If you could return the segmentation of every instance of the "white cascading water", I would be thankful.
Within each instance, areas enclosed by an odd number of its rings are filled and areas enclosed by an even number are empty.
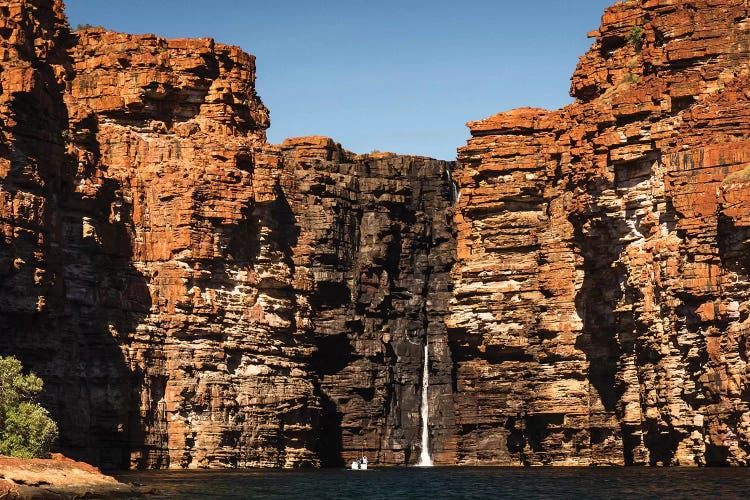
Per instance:
[[[457,204],[460,198],[460,192],[457,185],[453,180],[452,175],[450,169],[446,167],[445,172],[447,178],[450,183],[451,187],[451,204]]]
[[[421,439],[421,448],[420,459],[416,466],[429,467],[433,466],[429,451],[429,429],[428,425],[429,407],[428,395],[429,381],[428,358],[428,344],[425,342],[424,351],[424,361],[423,370],[422,389],[421,406],[420,411],[422,424]]]

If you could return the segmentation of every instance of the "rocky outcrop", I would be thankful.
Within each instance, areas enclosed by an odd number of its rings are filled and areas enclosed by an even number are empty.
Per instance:
[[[45,401],[61,428],[61,448],[71,456],[107,467],[299,466],[341,463],[365,448],[375,463],[406,464],[416,457],[422,346],[429,341],[433,355],[435,412],[446,413],[432,432],[451,435],[450,365],[443,319],[447,309],[452,258],[450,162],[392,155],[358,157],[325,138],[298,139],[273,148],[264,142],[269,114],[254,91],[254,57],[209,39],[186,40],[114,33],[95,28],[72,33],[66,25],[59,0],[13,0],[3,7],[2,119],[4,135],[0,189],[1,264],[0,351],[14,353],[45,380]]]
[[[455,163],[387,153],[355,155],[324,136],[291,139],[278,146],[267,145],[268,112],[254,90],[254,57],[210,39],[186,40],[114,33],[95,28],[71,33],[60,0],[0,0],[0,354],[13,353],[45,380],[45,402],[61,426],[61,447],[71,456],[107,467],[181,467],[342,465],[364,451],[373,464],[414,464],[419,454],[421,382],[424,346],[428,345],[430,451],[437,464],[747,464],[750,434],[746,372],[750,251],[750,127],[748,36],[750,9],[744,0],[622,1],[607,10],[590,51],[581,59],[570,89],[577,102],[558,111],[520,109],[469,124],[472,136]]]
[[[455,246],[452,231],[452,163],[420,157],[399,156],[386,153],[354,156],[328,138],[311,137],[288,140],[279,147],[283,163],[282,191],[297,220],[294,248],[292,254],[296,288],[304,294],[304,309],[309,310],[307,329],[316,347],[310,364],[322,399],[319,452],[323,465],[342,465],[341,459],[351,460],[363,452],[378,464],[404,465],[416,462],[419,454],[421,380],[424,342],[429,344],[431,418],[429,428],[433,437],[431,451],[439,463],[454,463],[454,415],[451,386],[451,364],[444,321],[450,297],[450,271],[454,258]]]
[[[35,498],[56,499],[79,498],[137,498],[156,491],[136,487],[119,482],[114,478],[103,474],[96,468],[88,464],[71,460],[58,454],[49,459],[22,459],[0,456],[0,497],[10,500]]]
[[[521,109],[469,124],[473,136],[459,152],[461,199],[456,209],[458,258],[448,332],[457,372],[458,457],[459,463],[543,464],[747,464],[749,445],[747,378],[748,276],[747,188],[748,150],[748,7],[744,1],[652,1],[619,2],[607,10],[591,50],[581,59],[570,89],[577,102],[559,111]]]

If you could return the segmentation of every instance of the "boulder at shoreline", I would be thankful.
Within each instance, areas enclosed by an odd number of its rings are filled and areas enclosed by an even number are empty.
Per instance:
[[[73,460],[59,454],[53,454],[51,459],[24,459],[4,456],[0,456],[0,498],[5,500],[27,498],[108,498],[118,496],[140,496],[140,492],[135,487],[118,481],[113,477],[105,475],[97,468],[86,463]]]

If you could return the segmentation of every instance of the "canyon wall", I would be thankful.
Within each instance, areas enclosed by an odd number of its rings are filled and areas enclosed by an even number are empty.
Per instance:
[[[254,57],[210,39],[175,39],[68,28],[61,0],[0,0],[0,354],[14,354],[45,380],[45,403],[61,426],[61,449],[71,456],[107,467],[258,467],[341,466],[364,451],[372,464],[413,465],[419,456],[421,380],[425,342],[429,352],[430,449],[436,464],[563,465],[618,464],[747,464],[750,434],[746,372],[750,249],[750,8],[745,0],[648,0],[619,2],[606,11],[590,51],[581,58],[570,88],[576,102],[558,111],[520,109],[468,124],[472,135],[456,163],[387,153],[355,155],[325,136],[290,139],[275,147],[266,143],[269,114],[254,90]]]
[[[523,108],[469,124],[472,137],[459,152],[461,197],[456,209],[458,261],[454,269],[455,290],[449,318],[449,340],[457,370],[458,462],[512,464],[747,464],[750,447],[750,418],[747,387],[748,283],[750,171],[750,65],[750,7],[745,0],[701,1],[642,0],[617,3],[606,11],[590,51],[581,58],[570,89],[577,102],[556,112]]]
[[[428,341],[433,357],[435,413],[446,414],[433,432],[447,436],[434,447],[445,462],[451,462],[452,404],[445,322],[454,249],[451,221],[452,163],[390,154],[356,156],[326,138],[302,138],[274,147],[265,142],[268,112],[254,91],[254,57],[210,39],[165,39],[151,35],[126,35],[95,28],[71,33],[64,18],[62,1],[17,0],[0,3],[3,25],[2,113],[3,135],[0,218],[3,236],[0,246],[0,352],[17,355],[46,381],[45,402],[61,427],[61,448],[71,456],[107,467],[168,467],[341,465],[365,449],[372,463],[409,464],[417,458],[423,345]]]
[[[451,387],[451,363],[446,340],[445,318],[450,298],[450,270],[454,259],[455,243],[452,232],[452,163],[385,153],[354,156],[326,137],[289,139],[279,147],[283,164],[282,188],[293,213],[297,214],[296,241],[292,256],[297,289],[305,291],[304,308],[309,311],[307,329],[315,346],[310,368],[321,399],[319,455],[323,465],[343,465],[342,458],[352,458],[362,451],[378,464],[415,464],[419,455],[421,381],[425,341],[429,346],[432,447],[437,463],[453,463],[455,459],[453,403]]]

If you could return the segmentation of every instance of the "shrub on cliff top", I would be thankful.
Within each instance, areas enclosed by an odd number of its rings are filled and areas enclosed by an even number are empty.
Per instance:
[[[0,455],[7,455],[24,458],[48,457],[58,435],[57,425],[50,417],[46,409],[39,405],[37,400],[43,386],[42,380],[34,374],[23,375],[21,362],[13,357],[0,357]]]
[[[91,29],[100,30],[105,30],[105,28],[101,25],[93,25],[88,23],[85,23],[81,24],[77,24],[75,28],[75,31],[83,31]]]

